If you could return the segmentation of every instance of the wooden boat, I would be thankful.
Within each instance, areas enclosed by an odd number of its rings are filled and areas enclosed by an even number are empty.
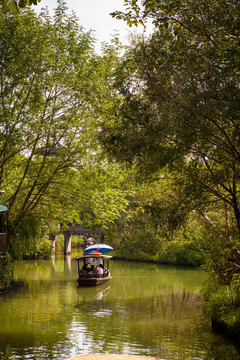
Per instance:
[[[79,286],[96,286],[104,283],[109,280],[110,276],[109,265],[109,261],[112,257],[113,256],[104,255],[98,252],[94,253],[87,254],[79,257],[74,258],[78,261],[78,279],[77,279]],[[103,264],[103,270],[104,270],[102,275],[96,275],[87,273],[85,274],[82,273],[82,267],[87,265],[91,266],[92,265],[97,266],[101,264]]]

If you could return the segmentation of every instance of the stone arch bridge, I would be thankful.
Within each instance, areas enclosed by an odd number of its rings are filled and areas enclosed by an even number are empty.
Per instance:
[[[69,225],[68,229],[65,231],[64,232],[64,254],[70,254],[71,252],[71,240],[72,236],[82,236],[86,238],[90,236],[99,238],[103,236],[103,235],[102,231],[98,228],[89,228],[74,224],[75,225]]]

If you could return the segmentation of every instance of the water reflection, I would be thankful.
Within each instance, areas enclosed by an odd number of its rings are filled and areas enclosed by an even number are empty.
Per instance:
[[[70,256],[57,258],[52,261],[29,261],[16,263],[15,275],[18,286],[0,298],[0,358],[4,360],[11,359],[66,359],[77,354],[100,353],[114,353],[146,355],[168,359],[229,360],[236,360],[240,358],[240,353],[232,343],[211,332],[210,323],[203,318],[200,310],[201,300],[200,287],[206,276],[200,271],[147,264],[139,264],[113,261],[111,267],[112,279],[100,286],[88,288],[77,287],[77,263]]]
[[[108,284],[103,284],[103,285],[91,288],[89,288],[91,289],[78,287],[77,289],[78,297],[78,302],[76,306],[76,308],[80,308],[81,311],[86,311],[88,314],[91,313],[91,315],[101,317],[107,316],[112,314],[112,306],[110,302],[109,300],[108,302],[107,294],[109,293],[110,289],[110,285]]]
[[[64,255],[64,272],[68,272],[71,273],[71,263],[72,261],[71,256],[69,253],[68,255]]]

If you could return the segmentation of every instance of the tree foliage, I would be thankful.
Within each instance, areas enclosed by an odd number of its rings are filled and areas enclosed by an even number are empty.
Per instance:
[[[227,206],[230,216],[234,218],[233,227],[226,246],[233,248],[232,236],[237,234],[238,242],[240,235],[240,220],[239,197],[240,175],[239,78],[240,71],[239,66],[239,5],[236,1],[210,2],[203,0],[197,2],[189,0],[183,2],[157,1],[142,1],[142,8],[137,1],[124,1],[128,7],[125,14],[116,12],[115,16],[136,24],[148,17],[154,21],[156,29],[150,38],[136,41],[126,53],[114,76],[116,99],[108,122],[104,121],[101,136],[102,142],[108,151],[120,161],[136,164],[142,177],[157,172],[164,168],[175,174],[176,183],[182,191],[182,201],[190,208],[199,210],[205,216],[210,203],[221,203],[223,207]]]
[[[1,4],[0,8],[3,13],[12,12],[19,12],[20,8],[24,8],[28,6],[36,5],[42,0],[1,0]]]
[[[93,177],[98,149],[94,134],[98,129],[98,115],[95,110],[95,103],[101,88],[102,80],[106,68],[104,61],[94,53],[94,38],[90,32],[85,32],[79,25],[78,20],[74,14],[68,15],[65,3],[60,0],[52,20],[46,10],[38,17],[28,9],[12,16],[0,13],[0,100],[1,104],[0,111],[1,126],[0,143],[0,188],[5,191],[2,201],[8,204],[12,238],[11,248],[15,253],[28,246],[27,241],[24,245],[23,238],[33,241],[40,229],[47,225],[51,228],[57,222],[68,222],[78,220],[87,198],[93,190],[84,183],[87,179],[87,174],[92,174],[90,184],[95,190],[95,197],[100,186],[99,179]],[[103,201],[106,213],[103,217],[106,222],[119,211],[114,204],[114,196],[110,204],[110,196]],[[102,208],[99,202],[98,209]],[[88,195],[86,189],[90,189]]]

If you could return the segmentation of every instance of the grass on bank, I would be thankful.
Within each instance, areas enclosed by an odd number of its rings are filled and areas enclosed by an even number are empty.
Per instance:
[[[212,320],[213,327],[223,333],[227,336],[237,341],[240,341],[240,274],[235,274],[232,279],[229,285],[223,285],[219,286],[215,281],[208,282],[206,286],[203,288],[203,292],[205,301],[203,305],[203,308],[205,312]]]

